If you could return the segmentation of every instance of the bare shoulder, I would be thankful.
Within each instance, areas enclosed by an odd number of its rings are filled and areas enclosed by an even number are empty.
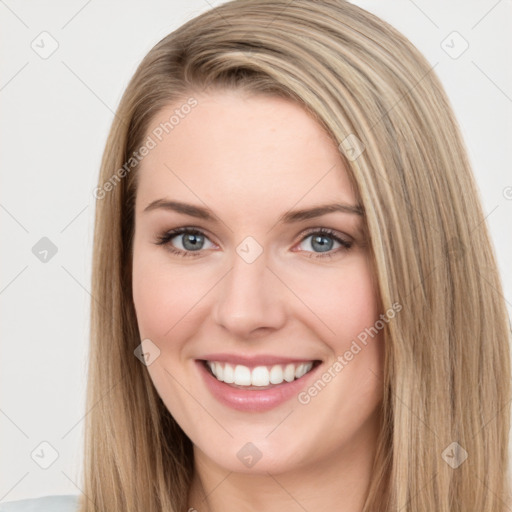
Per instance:
[[[27,499],[5,502],[0,502],[0,512],[77,512],[79,505],[79,495],[50,495],[37,498]]]

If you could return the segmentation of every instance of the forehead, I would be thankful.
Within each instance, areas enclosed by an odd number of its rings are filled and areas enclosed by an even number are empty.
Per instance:
[[[138,210],[157,197],[168,196],[185,200],[195,198],[209,203],[216,202],[244,205],[245,209],[271,207],[279,204],[291,206],[299,201],[305,205],[319,199],[354,203],[355,199],[348,175],[336,145],[326,132],[300,105],[287,99],[261,95],[251,95],[238,91],[221,91],[213,93],[193,96],[197,103],[193,108],[180,110],[186,100],[168,106],[157,113],[150,124],[146,137],[151,137],[155,144],[142,161],[139,170],[137,197]]]

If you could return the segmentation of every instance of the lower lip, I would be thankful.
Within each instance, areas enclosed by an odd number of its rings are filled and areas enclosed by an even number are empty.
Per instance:
[[[291,382],[284,382],[271,388],[260,390],[246,390],[233,387],[216,379],[207,369],[203,361],[195,360],[200,372],[205,383],[214,397],[223,404],[236,410],[258,412],[267,411],[280,405],[299,394],[321,365],[318,365],[302,377]]]

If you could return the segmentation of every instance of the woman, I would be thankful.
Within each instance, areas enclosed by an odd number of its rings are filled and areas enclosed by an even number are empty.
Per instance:
[[[337,510],[348,512],[508,511],[510,490],[507,484],[510,386],[509,328],[496,264],[466,152],[448,100],[432,68],[405,37],[377,17],[345,1],[233,0],[194,18],[158,43],[143,60],[121,100],[107,143],[97,190],[91,338],[84,494],[78,510],[126,511]]]

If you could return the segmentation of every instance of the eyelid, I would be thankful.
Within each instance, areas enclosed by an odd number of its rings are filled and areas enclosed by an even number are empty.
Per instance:
[[[187,234],[196,234],[201,235],[208,239],[213,245],[219,245],[211,240],[211,236],[202,228],[194,226],[184,226],[182,227],[176,228],[164,231],[163,233],[156,235],[156,245],[165,245],[169,244],[172,239],[179,236]],[[204,249],[202,249],[196,253],[204,252]],[[195,251],[184,251],[188,253],[192,253]],[[173,248],[177,251],[182,251],[179,249]]]
[[[303,231],[300,236],[300,242],[306,237],[312,234],[317,233],[321,233],[326,234],[333,237],[338,238],[347,243],[354,243],[354,239],[348,235],[337,230],[329,228],[323,227],[316,227],[312,228],[307,228],[306,231]]]

